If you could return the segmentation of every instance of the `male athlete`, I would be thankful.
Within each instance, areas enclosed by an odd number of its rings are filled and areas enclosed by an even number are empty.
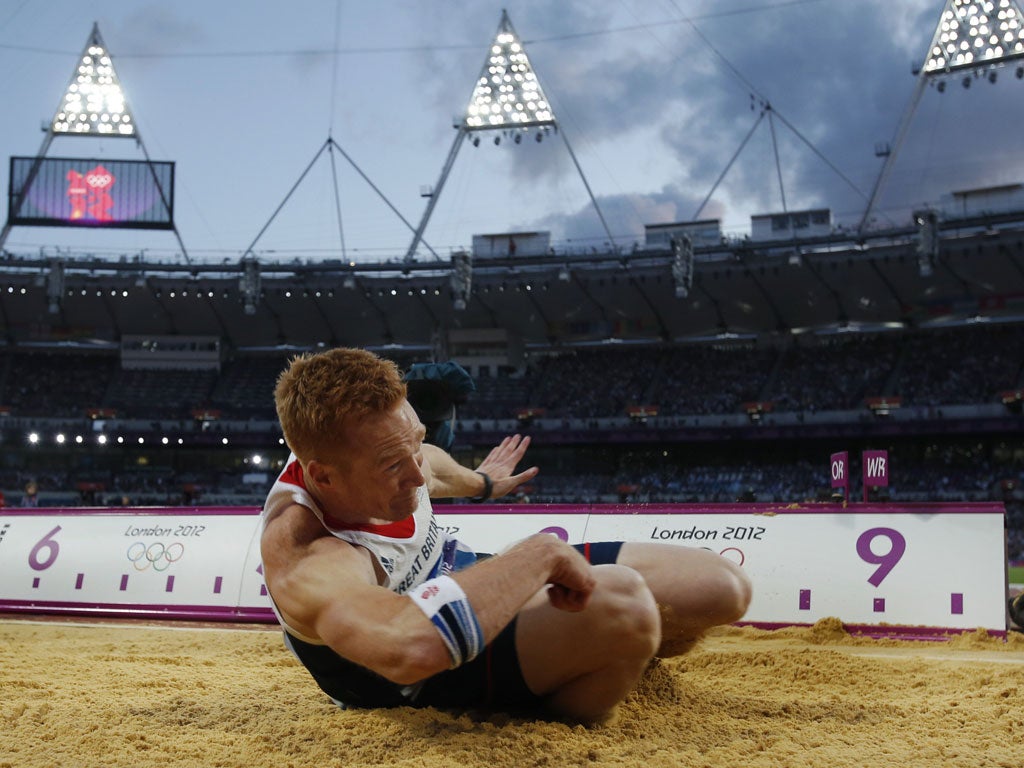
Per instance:
[[[406,397],[406,387],[396,365],[364,350],[341,348],[295,358],[278,379],[274,400],[291,457],[271,491],[263,511],[262,555],[265,579],[288,645],[325,693],[340,705],[358,707],[424,706],[499,710],[592,722],[605,718],[632,689],[654,655],[681,653],[709,627],[740,619],[750,600],[750,581],[734,563],[709,551],[665,544],[609,542],[571,546],[546,533],[528,537],[495,556],[477,559],[436,525],[429,498],[499,498],[535,476],[537,467],[515,473],[530,438],[508,437],[474,471],[462,466],[441,449],[424,442],[424,428]]]

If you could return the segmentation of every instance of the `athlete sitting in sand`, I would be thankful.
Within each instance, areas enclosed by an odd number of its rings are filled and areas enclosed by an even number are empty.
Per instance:
[[[681,653],[708,628],[740,619],[752,594],[748,578],[734,563],[710,551],[667,544],[606,542],[571,546],[548,534],[530,536],[496,556],[477,559],[437,527],[429,499],[451,497],[499,498],[537,475],[537,467],[515,473],[530,441],[517,436],[504,439],[473,472],[440,449],[424,442],[424,427],[406,399],[406,387],[396,365],[367,351],[343,348],[295,358],[276,384],[275,399],[280,422],[292,456],[269,494],[263,513],[262,554],[265,579],[289,646],[326,694],[341,705],[358,707],[431,706],[557,716],[586,722],[604,719],[633,688],[653,656]]]

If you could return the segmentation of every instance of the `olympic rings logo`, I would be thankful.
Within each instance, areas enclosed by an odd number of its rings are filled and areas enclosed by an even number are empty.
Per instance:
[[[745,555],[741,549],[734,547],[728,547],[719,552],[719,554],[724,557],[731,560],[739,566],[743,566],[745,559]]]
[[[128,547],[127,557],[137,571],[144,572],[152,566],[154,571],[161,572],[167,570],[171,564],[181,559],[184,553],[184,545],[178,541],[166,546],[159,541],[148,545],[141,541],[137,541]]]

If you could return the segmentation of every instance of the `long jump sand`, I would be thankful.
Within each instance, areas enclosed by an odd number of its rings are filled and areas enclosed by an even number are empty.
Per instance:
[[[642,766],[646,768],[700,766],[941,766],[1022,766],[1024,755],[1024,636],[1012,633],[1007,643],[979,632],[946,642],[913,644],[850,638],[834,618],[808,628],[770,632],[732,628],[719,629],[686,657],[654,663],[637,691],[621,706],[614,721],[594,727],[427,710],[343,711],[331,705],[282,646],[279,632],[261,628],[207,629],[0,621],[0,765],[4,768],[68,768],[193,766],[235,768],[398,766],[433,768],[516,766]]]

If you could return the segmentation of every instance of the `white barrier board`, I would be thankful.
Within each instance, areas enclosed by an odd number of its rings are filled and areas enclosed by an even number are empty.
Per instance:
[[[809,624],[832,615],[854,626],[888,625],[1005,631],[1006,569],[1003,510],[998,504],[880,506],[818,509],[809,506],[731,505],[690,505],[680,514],[674,506],[662,512],[656,507],[614,507],[607,511],[595,506],[587,516],[519,512],[520,507],[507,507],[505,514],[439,514],[441,525],[477,551],[495,551],[508,544],[508,533],[518,531],[518,538],[543,530],[554,532],[570,543],[609,541],[659,542],[710,549],[742,566],[754,584],[753,600],[743,621],[764,625]]]
[[[545,531],[572,543],[618,540],[705,547],[735,561],[750,575],[755,595],[744,621],[766,626],[811,623],[831,615],[854,627],[886,626],[965,630],[981,627],[997,632],[1005,631],[1006,572],[1004,514],[1001,504],[855,505],[846,509],[832,505],[778,507],[755,505],[533,506],[437,506],[438,523],[449,533],[479,552],[497,552],[530,534]],[[0,610],[140,615],[225,620],[272,620],[260,567],[258,509],[122,509],[0,510]]]
[[[270,611],[260,567],[257,533],[258,519],[254,510],[190,510],[158,508],[141,510],[38,510],[31,513],[0,509],[0,610],[44,609],[78,613],[151,615],[182,618],[206,618],[217,619],[264,618]]]

